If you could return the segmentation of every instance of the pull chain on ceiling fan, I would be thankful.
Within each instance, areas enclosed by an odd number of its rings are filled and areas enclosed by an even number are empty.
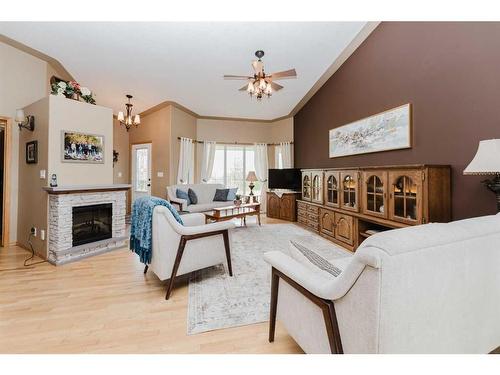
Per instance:
[[[231,80],[248,80],[248,84],[239,89],[239,91],[246,91],[252,96],[257,98],[257,100],[261,100],[263,96],[267,96],[269,98],[273,92],[283,89],[283,87],[273,81],[285,79],[292,79],[297,77],[295,69],[288,70],[270,74],[265,74],[264,67],[262,60],[261,60],[264,55],[264,51],[258,50],[254,55],[259,59],[252,62],[252,66],[254,70],[253,76],[229,75],[224,75],[224,79]]]

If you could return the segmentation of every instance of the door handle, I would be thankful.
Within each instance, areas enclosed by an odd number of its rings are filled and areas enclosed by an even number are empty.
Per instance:
[[[147,184],[147,187],[150,187],[151,185],[152,184]]]

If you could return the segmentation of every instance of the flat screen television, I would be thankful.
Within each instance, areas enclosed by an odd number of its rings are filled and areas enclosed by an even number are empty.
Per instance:
[[[268,185],[269,189],[284,189],[296,191],[301,191],[301,173],[300,169],[288,168],[290,169],[269,169]]]

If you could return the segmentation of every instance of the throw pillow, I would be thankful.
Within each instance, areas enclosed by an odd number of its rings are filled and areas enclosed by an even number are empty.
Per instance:
[[[176,197],[181,199],[185,199],[187,201],[187,205],[189,205],[191,204],[190,199],[188,193],[188,192],[178,189],[176,189]]]
[[[290,241],[291,244],[290,249],[291,256],[300,263],[315,272],[319,272],[322,276],[329,277],[333,276],[335,277],[339,276],[342,270],[334,265],[324,258],[315,252],[298,243],[294,241]]]
[[[195,191],[190,188],[188,190],[188,196],[190,201],[191,202],[189,203],[194,205],[198,203],[198,198],[195,192]]]
[[[228,195],[229,189],[216,189],[215,195],[213,199],[213,201],[223,201],[223,202],[227,201],[227,197]]]
[[[230,201],[234,201],[236,198],[236,194],[238,190],[238,188],[230,188],[227,196],[227,200]]]

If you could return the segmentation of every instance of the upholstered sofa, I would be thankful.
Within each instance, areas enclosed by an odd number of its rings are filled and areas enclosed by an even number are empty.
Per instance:
[[[353,256],[346,263],[344,258],[336,265],[343,270],[337,277],[326,277],[308,267],[283,252],[267,252],[264,257],[273,268],[270,341],[274,340],[274,316],[278,319],[306,353],[487,353],[500,346],[500,214],[447,223],[435,223],[385,232],[374,235],[364,241]]]
[[[216,189],[223,189],[226,187],[222,184],[182,184],[178,185],[167,186],[167,200],[178,206],[179,210],[186,211],[192,213],[211,211],[213,208],[227,206],[233,203],[230,201],[223,202],[217,201],[213,201]],[[196,194],[198,199],[198,203],[188,205],[186,199],[176,198],[176,193],[177,189],[187,192],[190,187]]]

